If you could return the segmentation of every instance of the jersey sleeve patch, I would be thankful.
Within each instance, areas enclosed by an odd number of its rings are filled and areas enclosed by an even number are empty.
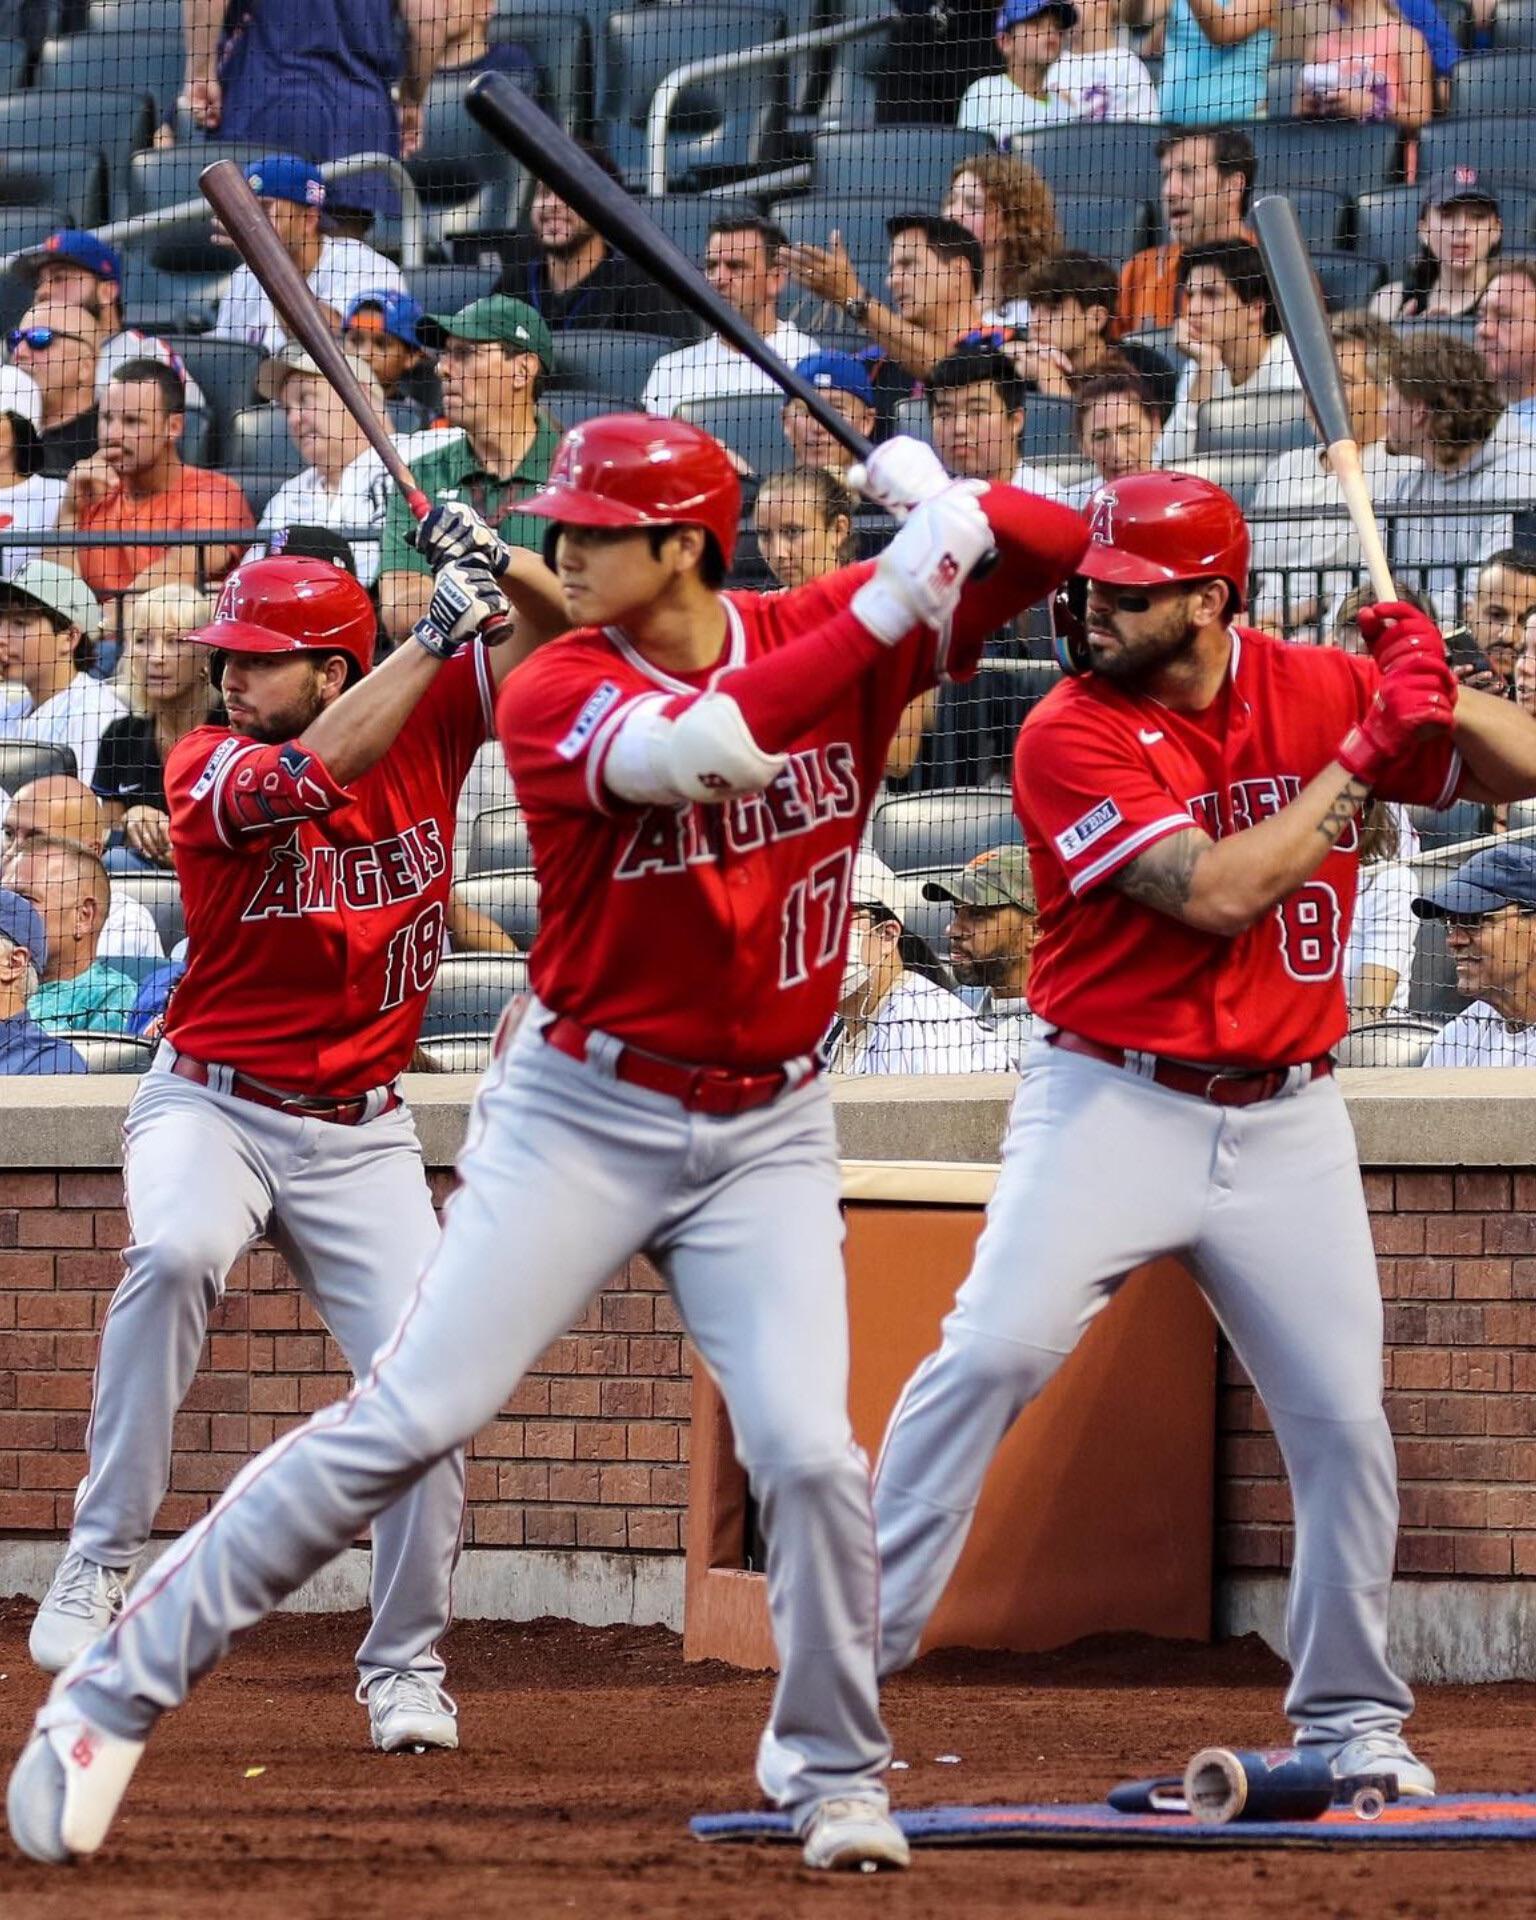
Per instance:
[[[202,800],[211,792],[223,768],[244,743],[237,737],[231,736],[218,743],[199,777],[190,790],[190,798],[194,801]]]
[[[1114,798],[1106,797],[1062,831],[1054,835],[1054,843],[1063,861],[1072,861],[1123,822],[1123,816]]]
[[[575,761],[588,747],[601,722],[621,697],[621,690],[617,683],[606,679],[589,696],[568,732],[556,744],[555,752],[567,762]]]

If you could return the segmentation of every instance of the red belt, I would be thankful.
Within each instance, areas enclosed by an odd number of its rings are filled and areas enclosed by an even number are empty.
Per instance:
[[[339,1101],[298,1094],[291,1094],[267,1087],[238,1073],[231,1072],[227,1087],[219,1086],[216,1076],[207,1065],[179,1053],[169,1070],[175,1075],[199,1085],[209,1086],[261,1107],[287,1113],[296,1117],[318,1119],[335,1125],[354,1126],[393,1111],[403,1103],[397,1086],[391,1086],[384,1103],[373,1112],[369,1111],[370,1095],[365,1095]]]
[[[613,1066],[614,1078],[674,1098],[687,1110],[726,1118],[770,1104],[791,1086],[804,1084],[815,1072],[814,1066],[795,1081],[783,1066],[764,1073],[745,1073],[722,1067],[701,1067],[671,1060],[627,1046],[620,1049]],[[592,1032],[573,1019],[561,1015],[542,1031],[542,1039],[556,1050],[577,1061],[585,1061]]]
[[[1271,1099],[1287,1087],[1293,1068],[1283,1067],[1266,1069],[1208,1068],[1181,1063],[1153,1055],[1150,1072],[1142,1075],[1176,1092],[1201,1098],[1223,1107],[1243,1107]],[[1127,1050],[1100,1044],[1068,1031],[1058,1030],[1046,1037],[1048,1044],[1064,1052],[1080,1055],[1119,1068],[1128,1068]],[[1326,1053],[1306,1063],[1312,1079],[1326,1078],[1333,1073],[1333,1059]]]

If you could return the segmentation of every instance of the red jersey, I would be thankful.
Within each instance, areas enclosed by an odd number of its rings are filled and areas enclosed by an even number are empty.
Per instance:
[[[204,1062],[223,1064],[280,1088],[327,1098],[349,1098],[392,1080],[408,1064],[443,948],[457,795],[476,751],[488,735],[494,700],[485,652],[478,644],[443,665],[383,758],[344,790],[296,742],[273,747],[221,728],[202,727],[176,744],[165,770],[171,836],[189,933],[189,967],[171,999],[166,1032],[173,1046]]]
[[[1348,1028],[1341,962],[1354,909],[1359,858],[1359,832],[1351,825],[1311,878],[1236,938],[1207,933],[1130,898],[1110,884],[1118,870],[1159,839],[1198,826],[1215,839],[1242,830],[1281,810],[1333,757],[1347,730],[1367,711],[1380,678],[1374,662],[1331,649],[1296,646],[1234,628],[1231,670],[1217,699],[1201,713],[1177,712],[1093,674],[1069,680],[1033,710],[1020,733],[1014,760],[1015,808],[1023,825],[1040,907],[1029,989],[1030,1007],[1045,1021],[1109,1045],[1215,1064],[1265,1066],[1301,1063],[1328,1051]],[[1454,794],[1461,760],[1448,741],[1430,740],[1377,791],[1382,799],[1442,805]]]
[[[919,628],[826,708],[764,792],[725,803],[635,806],[617,800],[603,785],[606,754],[635,700],[729,686],[730,674],[838,618],[872,568],[857,565],[780,595],[724,594],[729,639],[715,667],[685,680],[650,666],[617,628],[579,630],[542,649],[505,682],[498,701],[497,726],[527,823],[540,882],[540,929],[530,964],[533,988],[552,1009],[660,1055],[754,1072],[811,1052],[831,1021],[843,972],[852,862],[902,709],[941,675],[973,673],[985,636],[1053,586],[1082,549],[1054,558],[1048,579],[1028,539],[1031,516],[1054,511],[1022,493],[997,488],[984,501],[1000,550],[1000,564],[965,590],[946,651]],[[1059,516],[1049,522],[1057,548],[1062,544]]]

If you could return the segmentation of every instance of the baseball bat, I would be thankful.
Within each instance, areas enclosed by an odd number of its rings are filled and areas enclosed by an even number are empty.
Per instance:
[[[1275,305],[1306,395],[1323,440],[1329,465],[1338,479],[1350,518],[1362,547],[1373,591],[1379,601],[1397,600],[1397,592],[1380,533],[1342,383],[1320,284],[1309,258],[1293,205],[1282,195],[1266,195],[1253,204],[1252,223]]]
[[[598,235],[644,270],[686,307],[753,361],[788,397],[798,400],[856,461],[868,460],[873,443],[852,427],[821,393],[778,356],[752,324],[714,290],[702,272],[631,198],[627,191],[589,158],[556,121],[549,117],[503,74],[487,73],[476,78],[467,89],[464,102],[471,116],[537,178],[580,214]]]
[[[311,290],[283,247],[239,165],[226,158],[207,166],[199,176],[200,191],[218,216],[233,245],[269,297],[288,335],[304,348],[358,424],[402,494],[414,519],[425,519],[430,504],[395,445],[386,421],[377,413],[356,377],[350,360]]]

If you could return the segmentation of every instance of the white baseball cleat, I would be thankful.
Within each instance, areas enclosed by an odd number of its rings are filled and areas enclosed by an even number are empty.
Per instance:
[[[386,1675],[357,1690],[357,1697],[368,1705],[373,1747],[385,1752],[458,1749],[457,1704],[444,1690],[420,1674],[409,1670]]]
[[[909,1844],[880,1799],[865,1796],[828,1799],[817,1804],[801,1834],[804,1863],[811,1868],[834,1871],[905,1869],[911,1864]]]
[[[1417,1758],[1401,1735],[1384,1731],[1364,1733],[1342,1744],[1328,1756],[1335,1778],[1376,1775],[1388,1775],[1396,1780],[1398,1792],[1402,1797],[1433,1797],[1437,1790],[1435,1775],[1429,1767]]]
[[[97,1565],[72,1548],[66,1552],[33,1621],[29,1637],[29,1652],[34,1663],[46,1673],[58,1674],[108,1629],[125,1606],[127,1570]]]
[[[7,1794],[7,1817],[12,1838],[23,1853],[44,1864],[66,1864],[96,1852],[105,1838],[146,1743],[118,1737],[91,1723],[57,1686],[35,1718],[33,1732],[12,1773]]]

